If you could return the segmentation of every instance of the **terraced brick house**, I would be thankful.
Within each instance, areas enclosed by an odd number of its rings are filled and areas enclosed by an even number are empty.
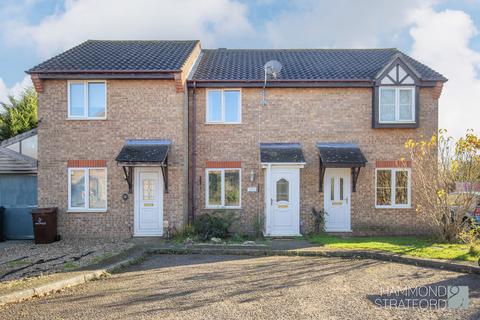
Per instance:
[[[395,49],[331,49],[245,50],[227,49],[201,50],[199,41],[93,41],[89,40],[29,70],[39,95],[39,147],[38,188],[39,206],[56,206],[60,208],[59,231],[65,237],[105,237],[162,236],[181,228],[202,214],[219,210],[233,211],[240,218],[235,229],[250,233],[260,231],[269,236],[294,236],[313,230],[312,208],[326,210],[326,231],[359,234],[417,234],[429,231],[414,210],[415,190],[411,188],[415,173],[404,147],[405,140],[437,133],[438,103],[445,77]],[[264,64],[272,59],[280,62],[282,68],[275,75],[265,71]]]

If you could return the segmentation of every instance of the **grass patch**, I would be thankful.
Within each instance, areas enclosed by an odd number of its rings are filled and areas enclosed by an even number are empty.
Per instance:
[[[30,263],[29,261],[23,259],[21,260],[16,260],[10,261],[6,263],[7,267],[11,268],[15,268],[24,266]]]
[[[111,270],[106,274],[109,275],[116,273],[119,273],[123,271],[127,267],[142,263],[144,260],[145,262],[145,256],[143,255],[140,256],[135,258],[122,265],[120,265]]]
[[[411,237],[358,237],[344,238],[331,235],[322,234],[309,236],[309,241],[317,245],[323,246],[327,248],[348,249],[371,250],[378,250],[402,255],[406,255],[425,258],[470,261],[478,261],[480,257],[480,252],[470,251],[470,246],[466,244],[461,244],[439,243],[427,238]]]
[[[77,268],[77,266],[74,262],[68,261],[69,262],[65,262],[63,266],[64,270],[68,271]]]
[[[90,264],[96,264],[109,258],[110,258],[115,255],[113,252],[107,252],[100,255],[95,256],[90,260]]]

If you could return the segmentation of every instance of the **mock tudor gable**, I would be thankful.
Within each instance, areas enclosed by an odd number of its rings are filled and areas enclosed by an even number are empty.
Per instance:
[[[393,58],[391,62],[386,65],[377,75],[375,79],[377,85],[412,85],[419,84],[420,81],[422,81],[422,75],[418,72],[406,61],[402,54],[396,54]],[[426,79],[427,81],[430,79]]]
[[[392,58],[390,62],[385,65],[375,77],[374,85],[372,123],[372,128],[416,128],[420,125],[419,112],[420,108],[419,91],[419,87],[430,87],[435,86],[439,83],[443,83],[445,79],[431,77],[427,77],[418,72],[402,53],[397,53]],[[384,108],[392,107],[395,103],[396,111],[394,116],[390,113],[394,119],[386,119],[389,117],[382,117],[382,109],[382,104],[387,99],[382,92],[395,92],[396,96],[390,105],[389,103],[384,103]],[[404,104],[403,110],[408,110],[411,114],[411,118],[405,117],[403,118],[397,114],[403,111],[398,106],[403,98],[409,102]],[[401,98],[398,93],[403,94]],[[410,93],[406,97],[405,93]]]

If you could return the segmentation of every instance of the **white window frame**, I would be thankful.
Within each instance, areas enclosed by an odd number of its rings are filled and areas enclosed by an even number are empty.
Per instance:
[[[374,185],[375,191],[375,208],[394,208],[407,209],[411,208],[411,168],[376,168],[375,173],[375,187]],[[377,205],[377,201],[378,171],[392,171],[391,178],[391,205]],[[407,204],[395,204],[396,196],[396,171],[406,171],[408,176],[407,193]]]
[[[67,120],[105,120],[107,117],[107,81],[103,80],[71,80],[67,82],[68,99],[67,104]],[[88,117],[88,83],[103,83],[105,86],[105,115],[102,117]],[[71,102],[70,95],[70,90],[71,84],[84,84],[84,107],[83,105],[84,112],[83,116],[75,116],[71,115],[70,100]]]
[[[415,92],[415,86],[379,86],[379,113],[378,115],[379,123],[385,124],[392,123],[415,123],[416,116],[415,112],[416,108],[415,101],[416,103]],[[395,120],[391,121],[387,121],[381,120],[382,108],[382,91],[387,89],[395,89]],[[412,120],[400,120],[400,90],[410,90],[412,93]]]
[[[209,168],[204,172],[206,173],[205,177],[205,205],[206,209],[241,209],[242,205],[242,173],[240,168]],[[239,175],[239,206],[225,206],[225,171],[238,171]],[[213,171],[221,171],[221,205],[209,205],[209,172]]]
[[[242,92],[241,88],[223,88],[221,89],[206,89],[206,124],[242,124]],[[238,117],[239,121],[235,122],[225,121],[225,103],[224,92],[227,91],[239,91],[239,99],[238,103],[239,103]],[[210,103],[209,98],[209,92],[221,92],[221,121],[210,121],[210,116],[209,107]]]
[[[108,171],[106,167],[73,167],[68,169],[68,212],[107,212],[108,206]],[[89,169],[94,169],[99,170],[101,169],[105,170],[105,175],[106,183],[105,185],[107,198],[106,199],[105,208],[89,208]],[[85,199],[85,205],[83,208],[79,207],[71,207],[71,171],[80,171],[82,170],[84,171],[85,183],[85,192],[86,190]]]

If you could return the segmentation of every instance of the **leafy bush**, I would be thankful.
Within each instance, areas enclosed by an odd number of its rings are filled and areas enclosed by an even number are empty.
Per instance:
[[[469,254],[473,256],[480,256],[480,245],[471,245],[469,249]]]
[[[263,228],[262,221],[259,216],[255,216],[253,219],[252,223],[254,232],[254,235],[255,239],[263,239],[264,235],[263,234]]]
[[[229,242],[234,243],[241,243],[247,241],[255,239],[246,234],[240,233],[235,233],[231,235],[229,239]]]
[[[227,238],[229,231],[229,229],[236,219],[235,220],[235,216],[232,212],[218,211],[214,211],[216,212],[203,214],[197,217],[194,223],[194,229],[199,239],[204,240],[209,240],[213,237],[218,238]]]
[[[183,242],[187,239],[189,238],[191,239],[195,237],[195,231],[193,226],[189,224],[182,228],[181,230],[174,233],[172,235],[171,239],[175,242]]]
[[[410,151],[407,158],[415,169],[415,179],[412,179],[412,188],[415,192],[415,209],[419,216],[419,222],[429,227],[440,241],[455,242],[459,241],[464,228],[464,218],[470,210],[472,201],[476,196],[474,186],[480,183],[480,138],[475,135],[472,130],[467,130],[465,136],[455,140],[447,135],[446,130],[440,129],[438,135],[434,135],[429,139],[421,139],[417,141],[410,139],[405,143],[405,147]],[[466,187],[459,188],[460,196],[451,196],[457,181]]]
[[[11,96],[9,97],[9,101],[4,103],[0,102],[0,140],[7,139],[19,134],[37,127],[38,120],[37,119],[37,109],[38,101],[36,91],[32,88],[30,88],[25,90],[21,96],[17,99]]]
[[[314,220],[314,233],[320,233],[325,231],[325,215],[329,215],[328,214],[324,209],[318,210],[312,207],[312,213]]]
[[[459,237],[461,241],[468,245],[469,245],[469,254],[473,256],[477,256],[480,255],[480,226],[473,225],[469,225],[471,226],[467,226],[460,234]]]

